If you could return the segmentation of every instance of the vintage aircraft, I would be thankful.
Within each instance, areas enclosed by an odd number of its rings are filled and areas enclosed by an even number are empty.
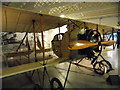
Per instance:
[[[103,75],[103,74],[108,72],[113,69],[112,68],[111,64],[106,60],[103,58],[101,54],[102,50],[102,45],[110,45],[114,44],[114,41],[108,41],[102,42],[101,34],[97,31],[99,30],[106,29],[104,30],[109,30],[111,27],[104,26],[100,25],[96,25],[91,23],[87,23],[68,19],[50,16],[36,13],[29,12],[27,11],[21,10],[5,7],[3,7],[2,10],[2,17],[3,27],[2,31],[5,32],[25,32],[30,33],[28,32],[33,32],[34,36],[34,46],[35,58],[33,63],[29,63],[3,69],[2,70],[1,68],[2,72],[0,75],[1,78],[3,78],[14,75],[31,71],[29,74],[30,78],[32,78],[32,74],[33,75],[36,69],[38,73],[38,69],[43,68],[44,68],[44,73],[48,74],[46,67],[49,66],[64,62],[70,62],[67,73],[64,85],[64,89],[66,84],[66,83],[69,73],[71,65],[73,63],[73,64],[78,65],[80,64],[80,61],[84,58],[91,60],[91,64],[93,65],[93,69],[94,69],[96,73]],[[43,32],[47,30],[51,29],[65,25],[66,23],[67,25],[68,31],[65,33],[60,33],[54,36],[54,37],[51,43],[52,43],[52,47],[53,51],[58,57],[57,59],[53,59],[45,60],[45,56],[44,37]],[[53,78],[50,80],[51,88],[54,88],[54,82],[57,82],[59,85],[58,89],[63,89],[63,87],[58,78]],[[39,48],[40,46],[40,51],[43,55],[43,60],[38,62],[37,57],[36,43],[38,43]],[[41,31],[42,45],[40,45],[40,41],[36,42],[36,33]],[[25,55],[24,51],[22,52],[21,52],[18,50],[17,49],[15,54],[15,52],[11,54],[13,56],[19,54],[17,55],[24,53]],[[71,62],[76,60],[80,60],[78,63],[75,63]],[[102,57],[102,60],[98,61],[98,56]],[[25,53],[27,54],[34,51],[30,51],[29,50]],[[41,86],[37,84],[36,86],[39,86],[37,87]],[[15,19],[12,18],[17,18]]]
[[[62,57],[68,58],[69,59],[76,60],[87,57],[87,58],[91,60],[91,64],[93,64],[93,67],[96,73],[97,72],[99,74],[103,75],[104,73],[105,72],[109,72],[112,68],[112,67],[109,62],[104,59],[101,55],[102,49],[102,45],[103,45],[107,46],[106,45],[110,46],[108,45],[113,45],[115,41],[108,41],[102,42],[102,39],[100,34],[97,30],[93,30],[89,29],[88,28],[83,30],[84,33],[82,33],[74,27],[73,31],[69,30],[65,33],[64,34],[62,33],[56,35],[52,41],[52,47],[54,52],[57,56],[61,58]],[[97,64],[103,64],[104,61],[108,66],[108,71],[100,70],[102,69],[97,68]],[[102,57],[102,60],[98,62],[96,62],[96,61],[99,56]]]

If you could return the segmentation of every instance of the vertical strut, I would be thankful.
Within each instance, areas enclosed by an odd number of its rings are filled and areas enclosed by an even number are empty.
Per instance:
[[[43,21],[43,15],[41,15],[40,20],[41,26],[40,24],[41,28],[40,26],[41,33],[42,43],[42,47],[43,59],[43,66],[44,66],[43,73],[43,83],[42,81],[43,84],[42,85],[44,89],[44,83],[45,75],[46,67],[44,65],[46,65],[45,58],[45,51],[44,40],[43,27],[42,25]]]
[[[41,31],[42,41],[42,46],[43,58],[43,65],[45,65],[45,59],[44,61],[45,56],[45,52],[44,45],[44,38],[43,31]]]
[[[36,49],[36,40],[35,27],[35,20],[32,20],[33,24],[33,30],[34,34],[33,32],[34,36],[34,44],[35,56],[35,62],[37,62],[37,58]]]
[[[45,72],[45,68],[44,66],[43,73],[43,80],[42,85],[44,89],[44,82]]]
[[[59,37],[58,37],[60,41],[59,40],[60,48],[60,57],[62,57],[61,46],[61,41],[60,37],[61,39],[60,32],[60,24],[58,24],[59,30]]]
[[[35,27],[35,20],[32,20],[33,24],[33,28],[34,36],[34,43],[35,55],[35,62],[37,62],[37,58],[36,45],[36,40]],[[39,82],[40,84],[40,80],[38,68],[37,71]],[[34,74],[35,71],[34,70],[32,74]]]
[[[73,62],[70,62],[67,72],[67,73],[64,84],[64,88],[65,88],[68,77],[71,66],[71,63]]]
[[[48,77],[50,83],[50,77],[47,70],[46,66],[44,66],[43,73],[43,83],[42,81],[43,84],[42,85],[44,89],[44,85],[45,73]]]
[[[50,77],[48,73],[47,68],[45,66],[45,71],[48,77],[50,83]]]
[[[45,65],[46,64],[44,59],[45,57],[45,51],[44,40],[43,27],[43,23],[42,25],[43,21],[43,15],[41,13],[40,17],[41,15],[40,20],[40,25],[41,23],[40,27],[41,33],[42,43],[42,47],[43,59],[43,65]]]

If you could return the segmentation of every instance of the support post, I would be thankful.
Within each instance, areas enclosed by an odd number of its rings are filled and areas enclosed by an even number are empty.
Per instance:
[[[64,84],[64,88],[65,88],[68,77],[71,66],[72,62],[70,62],[67,72],[67,73]]]
[[[44,36],[43,31],[41,31],[42,41],[42,46],[43,58],[43,65],[45,65],[45,59],[44,61],[45,56],[45,52],[44,45]]]
[[[35,55],[35,62],[39,61],[37,60],[37,56],[36,45],[36,39],[35,26],[35,20],[32,20],[33,24],[33,30],[34,34],[33,32],[34,36],[34,43]],[[40,80],[38,68],[37,71],[39,82],[40,84]],[[33,77],[33,75],[35,71],[33,71],[32,75]]]
[[[41,17],[40,18],[41,27],[40,25],[41,34],[42,42],[42,47],[43,59],[43,65],[46,65],[46,63],[44,59],[45,59],[45,51],[44,40],[43,27],[43,23],[42,25],[43,21],[43,16],[44,15],[40,14]]]
[[[60,24],[58,22],[59,32],[59,38],[60,42],[59,40],[60,48],[60,57],[62,57],[61,48],[61,42],[60,37],[61,39],[60,32]]]
[[[32,20],[33,25],[33,29],[34,39],[34,45],[35,57],[35,62],[37,62],[37,58],[36,49],[36,40],[35,27],[35,20]]]

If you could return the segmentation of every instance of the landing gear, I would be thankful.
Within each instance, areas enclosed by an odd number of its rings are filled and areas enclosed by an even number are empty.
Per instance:
[[[64,89],[59,79],[57,78],[52,78],[51,82],[50,80],[51,90],[64,90]]]
[[[102,63],[107,67],[107,71],[105,72],[107,73],[112,70],[112,66],[109,61],[105,60],[103,60],[99,62]]]
[[[108,71],[112,70],[112,66],[107,60],[103,60],[98,62],[97,61],[93,64],[93,68],[96,73],[101,75],[105,75],[103,74],[110,72]]]
[[[106,73],[108,73],[111,69],[112,71],[112,65],[108,62],[110,61],[105,60],[102,56],[101,54],[102,50],[102,44],[101,46],[102,39],[101,34],[96,30],[90,30],[92,31],[88,31],[87,40],[91,42],[95,42],[94,43],[98,42],[98,46],[92,47],[90,47],[91,52],[95,54],[92,55],[94,56],[90,58],[91,62],[91,63],[93,66],[94,71],[98,74],[103,75]],[[99,56],[101,56],[103,60],[99,61],[97,61],[97,60]]]
[[[107,68],[104,64],[100,62],[96,62],[93,66],[94,71],[98,74],[103,75],[105,72],[106,74],[107,69],[106,71]]]

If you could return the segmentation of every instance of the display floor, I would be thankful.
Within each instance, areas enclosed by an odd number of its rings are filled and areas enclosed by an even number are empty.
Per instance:
[[[115,50],[104,52],[102,54],[106,60],[110,61],[113,67],[113,70],[110,72],[103,75],[100,75],[96,74],[92,68],[92,65],[91,65],[89,60],[83,60],[81,63],[81,65],[87,66],[88,68],[77,66],[73,64],[72,63],[70,71],[66,85],[66,88],[119,88],[120,86],[118,85],[111,85],[105,80],[107,79],[109,75],[120,75],[120,64],[119,66],[120,58],[120,49],[115,49]],[[2,87],[5,88],[33,88],[34,86],[34,84],[27,78],[25,73],[21,74],[20,74],[13,76],[7,77],[2,79]],[[64,83],[67,71],[69,64],[69,62],[65,62],[54,66],[47,67],[47,69],[50,79],[53,79],[51,78],[56,77],[61,81],[62,85],[64,85]],[[37,71],[35,71],[35,73],[33,77],[33,81],[37,84],[41,84],[42,87],[43,83],[43,68],[38,70],[40,75],[38,79]],[[45,88],[49,88],[50,87],[49,80],[47,74],[45,74],[44,77],[45,78],[44,82],[44,86]],[[39,79],[40,77],[40,81],[39,83]]]

